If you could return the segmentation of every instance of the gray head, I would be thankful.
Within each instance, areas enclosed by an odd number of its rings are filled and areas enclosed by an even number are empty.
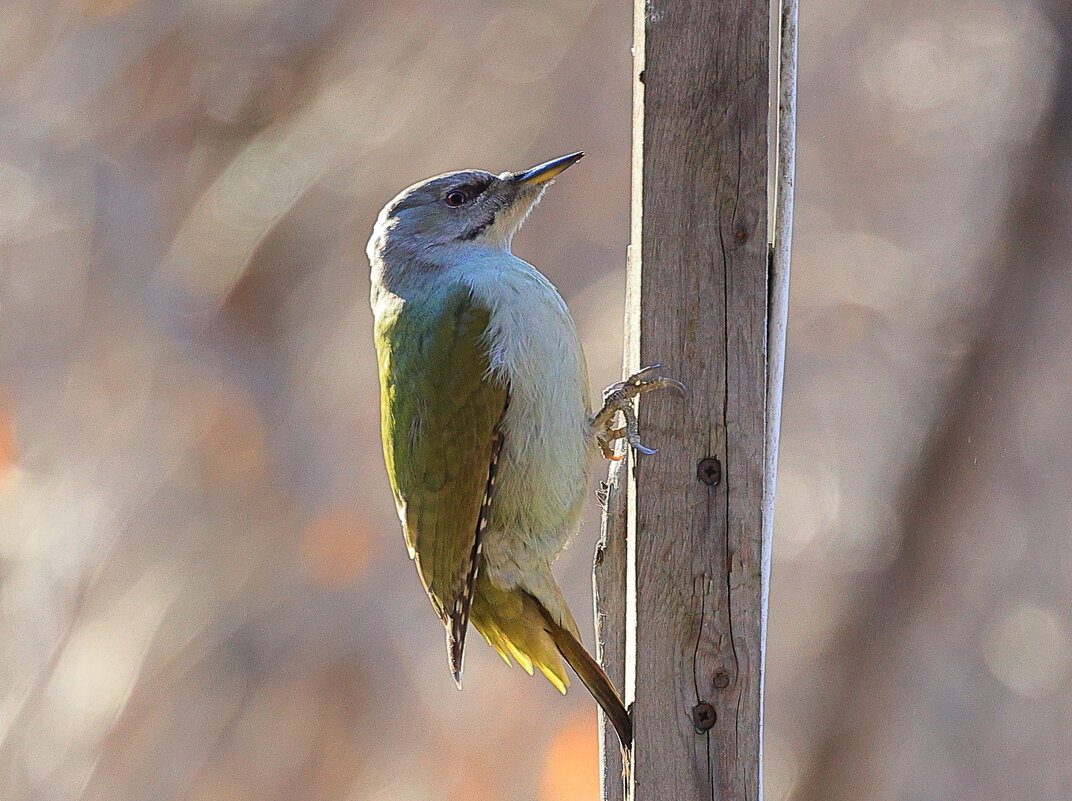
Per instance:
[[[512,237],[552,179],[585,155],[579,152],[549,161],[527,170],[496,175],[481,170],[465,170],[440,175],[418,183],[402,191],[380,212],[367,248],[370,261],[386,259],[393,255],[434,257],[434,249],[467,244],[491,246],[509,249]]]

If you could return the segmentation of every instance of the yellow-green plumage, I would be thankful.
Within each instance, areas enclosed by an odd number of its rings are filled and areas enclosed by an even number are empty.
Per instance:
[[[387,467],[409,550],[433,605],[447,629],[448,655],[458,681],[468,620],[509,663],[512,658],[531,674],[537,668],[563,693],[569,683],[563,662],[570,665],[610,716],[623,743],[631,741],[630,719],[614,687],[582,645],[575,623],[550,568],[578,527],[592,458],[597,451],[584,358],[573,321],[557,289],[533,267],[509,253],[510,239],[561,160],[516,175],[465,171],[436,177],[405,190],[382,210],[368,247],[372,271],[372,302],[382,395],[382,434]]]
[[[570,683],[553,639],[542,635],[547,625],[537,600],[519,588],[507,589],[497,586],[483,573],[478,575],[472,613],[473,624],[486,640],[509,665],[511,656],[532,676],[535,667],[561,692],[565,693]]]
[[[490,313],[474,300],[468,286],[454,285],[433,293],[414,293],[408,300],[398,296],[377,319],[375,333],[381,384],[381,420],[385,459],[408,548],[438,616],[448,625],[456,601],[463,604],[459,636],[464,637],[464,620],[470,616],[475,627],[509,664],[511,656],[531,675],[536,667],[563,693],[570,683],[537,601],[523,589],[498,587],[489,579],[483,557],[474,553],[480,512],[485,500],[493,436],[507,405],[508,387],[491,373],[486,334]],[[464,598],[473,556],[478,559],[472,599]],[[577,637],[576,626],[566,609],[565,627]]]
[[[378,317],[375,332],[381,380],[381,421],[386,463],[410,554],[417,560],[420,576],[440,616],[445,619],[462,588],[469,569],[474,538],[488,474],[493,431],[506,406],[507,388],[486,378],[489,363],[481,338],[488,324],[488,312],[473,305],[466,289],[457,285],[442,292],[408,300],[398,299],[389,312]]]

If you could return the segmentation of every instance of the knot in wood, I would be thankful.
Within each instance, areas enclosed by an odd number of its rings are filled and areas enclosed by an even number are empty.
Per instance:
[[[727,688],[730,684],[730,677],[727,671],[723,670],[717,670],[713,677],[713,683],[716,688],[721,689]]]
[[[720,461],[715,457],[708,457],[700,460],[697,466],[697,477],[700,481],[709,486],[715,486],[721,481],[722,473],[722,467]]]
[[[699,734],[705,733],[713,727],[717,719],[717,714],[715,709],[709,702],[701,702],[693,707],[692,712],[692,720],[695,731]]]

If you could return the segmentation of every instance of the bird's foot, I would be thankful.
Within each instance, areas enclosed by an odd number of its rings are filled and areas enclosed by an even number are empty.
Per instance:
[[[614,442],[623,438],[637,451],[650,455],[658,451],[644,447],[640,440],[639,427],[634,406],[633,399],[647,392],[660,389],[670,389],[684,398],[686,388],[681,382],[658,375],[656,371],[663,365],[655,364],[643,369],[621,382],[616,383],[606,388],[603,394],[604,407],[591,419],[591,425],[598,444],[605,458],[616,461],[624,457],[615,454]],[[625,426],[612,427],[619,411],[624,419]]]

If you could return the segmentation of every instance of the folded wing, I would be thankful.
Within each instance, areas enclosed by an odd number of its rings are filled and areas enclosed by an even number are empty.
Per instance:
[[[386,462],[408,548],[433,605],[447,628],[448,651],[455,678],[460,679],[464,643],[480,556],[480,543],[494,485],[494,468],[503,442],[499,427],[508,399],[508,388],[489,374],[489,358],[485,338],[490,312],[474,301],[467,287],[459,286],[440,293],[401,301],[377,318],[376,337],[381,383],[381,421]]]

